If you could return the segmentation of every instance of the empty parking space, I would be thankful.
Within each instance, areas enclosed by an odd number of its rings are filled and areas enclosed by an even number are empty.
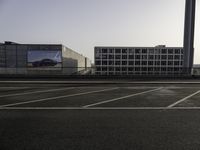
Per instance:
[[[126,97],[121,99],[117,101],[109,101],[109,100],[105,103],[97,105],[94,106],[97,107],[166,107],[172,103],[173,103],[187,96],[196,91],[196,89],[180,88],[162,88],[162,89],[154,91],[149,93],[145,93],[140,95],[134,95],[130,97],[126,98]],[[92,104],[91,106],[93,106]]]
[[[82,95],[83,95],[95,93],[108,91],[118,89],[116,88],[80,88],[75,88],[71,87],[60,90],[56,89],[56,92],[53,91],[49,92],[50,91],[43,92],[39,94],[33,94],[18,96],[8,97],[4,97],[4,99],[0,101],[1,104],[0,107],[15,106],[32,103],[41,102],[45,102],[45,103],[47,106],[49,102],[53,100],[64,98],[70,98],[78,95],[80,100]]]
[[[177,106],[172,104],[178,102],[177,107],[187,107],[194,106],[198,107],[198,94],[193,97],[189,97],[185,102],[184,98],[186,98],[200,89],[200,88],[196,87],[188,86],[180,87],[182,86],[173,86],[175,85],[161,87],[157,86],[148,86],[142,85],[140,86],[127,86],[129,87],[121,86],[90,86],[68,87],[52,87],[54,86],[46,87],[39,87],[41,88],[29,87],[13,87],[13,89],[10,87],[9,93],[0,94],[0,107],[14,107],[27,108],[25,107],[34,108],[46,108],[57,108],[61,107],[70,108],[76,107],[85,108],[93,107],[106,108],[158,108],[166,108],[172,105],[172,107]],[[183,99],[184,101],[179,101]],[[190,104],[193,103],[193,105]]]
[[[69,97],[62,98],[58,98],[47,102],[45,101],[44,101],[33,103],[26,104],[22,105],[18,105],[18,106],[30,107],[80,107],[91,104],[92,103],[96,103],[104,101],[108,99],[112,99],[126,96],[132,94],[139,93],[150,89],[141,88],[137,89],[136,88],[132,89],[124,88],[108,88],[112,90],[107,90],[100,92],[90,93],[83,95],[77,95]]]
[[[200,107],[200,91],[197,91],[197,92],[190,96],[185,99],[184,98],[184,102],[183,100],[182,102],[177,104],[176,107]]]

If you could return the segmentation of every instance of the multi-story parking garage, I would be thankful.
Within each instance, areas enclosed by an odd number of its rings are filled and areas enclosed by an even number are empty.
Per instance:
[[[81,74],[85,74],[91,66],[91,62],[88,58],[83,56],[72,50],[60,44],[54,44],[50,45],[46,44],[20,44],[12,42],[6,42],[1,44],[0,45],[0,74],[18,74],[33,75],[31,74],[38,75],[62,75]]]
[[[159,45],[161,46],[151,47],[95,47],[95,58],[96,74],[101,75],[145,75],[149,74],[154,75],[165,75],[182,74],[184,70],[183,65],[183,48],[181,47],[166,47],[163,45]]]

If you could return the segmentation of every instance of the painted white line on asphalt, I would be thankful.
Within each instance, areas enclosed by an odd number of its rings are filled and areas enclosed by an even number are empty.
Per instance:
[[[85,108],[94,106],[107,103],[120,100],[127,98],[132,97],[139,95],[145,94],[148,93],[162,89],[163,88],[159,88],[155,89],[142,92],[129,95],[117,98],[112,99],[99,102],[87,105],[81,107]]]
[[[89,107],[85,108],[81,107],[0,107],[0,110],[200,110],[200,107],[170,107],[172,108],[164,107]]]
[[[31,94],[42,93],[51,92],[64,90],[73,89],[75,88],[73,87],[68,88],[70,87],[66,88],[62,88],[56,89],[42,90],[39,91],[25,92],[12,94],[0,95],[0,98],[6,97],[17,96],[26,95]]]
[[[74,94],[67,95],[54,97],[47,98],[34,100],[22,102],[8,104],[4,105],[0,105],[0,107],[4,107],[15,106],[19,105],[32,103],[46,101],[58,99],[71,97],[76,96],[84,95],[89,94],[102,92],[114,90],[119,89],[115,87],[115,88],[104,89],[102,90],[97,90],[93,91],[85,92]]]
[[[181,103],[194,96],[198,94],[199,92],[200,94],[200,90],[196,92],[178,101],[168,106],[168,108],[174,107],[175,106]]]

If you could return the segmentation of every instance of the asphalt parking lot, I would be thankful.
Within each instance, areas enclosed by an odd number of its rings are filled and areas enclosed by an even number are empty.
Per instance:
[[[99,84],[85,82],[80,84],[78,83],[46,83],[49,81],[35,84],[27,82],[1,82],[0,87],[0,149],[20,150],[23,149],[45,149],[60,150],[64,149],[77,150],[111,149],[130,150],[128,149],[151,150],[160,149],[165,150],[192,149],[190,150],[198,149],[200,145],[200,83],[180,82],[166,82],[146,83],[138,82],[132,83],[97,83]]]

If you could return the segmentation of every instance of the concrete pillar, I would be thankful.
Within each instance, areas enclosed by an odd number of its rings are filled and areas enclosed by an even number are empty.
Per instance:
[[[195,6],[196,0],[186,0],[185,13],[185,19],[184,36],[184,68],[188,70],[185,71],[190,74],[193,66],[194,52],[194,36],[195,20]]]

